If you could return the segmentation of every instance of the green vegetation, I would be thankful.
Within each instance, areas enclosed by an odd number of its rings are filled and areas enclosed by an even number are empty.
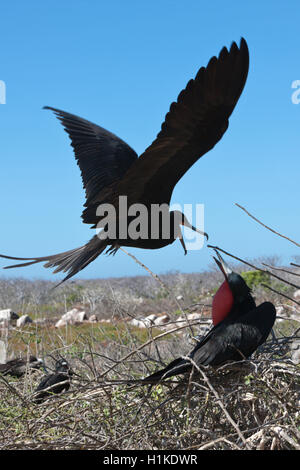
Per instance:
[[[263,283],[269,283],[270,281],[270,275],[261,271],[257,270],[253,270],[255,271],[251,271],[241,272],[241,275],[251,290],[255,289],[255,288],[260,286]]]

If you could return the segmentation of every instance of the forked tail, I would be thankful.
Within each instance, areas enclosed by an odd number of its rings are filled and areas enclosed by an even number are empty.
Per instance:
[[[25,263],[17,264],[4,267],[4,269],[23,267],[46,261],[43,267],[50,268],[57,268],[52,272],[56,273],[61,272],[67,272],[67,275],[56,287],[79,272],[100,255],[107,247],[107,241],[100,239],[95,235],[88,243],[78,248],[61,253],[43,257],[21,258],[4,255],[0,255],[2,258],[15,260],[26,261]]]

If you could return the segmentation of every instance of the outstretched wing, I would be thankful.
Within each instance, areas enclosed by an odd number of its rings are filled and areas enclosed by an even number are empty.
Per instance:
[[[249,55],[246,41],[242,37],[239,48],[234,41],[229,51],[224,47],[221,51],[218,58],[214,57],[210,60],[206,68],[201,67],[195,78],[189,81],[186,87],[179,95],[177,101],[172,103],[162,126],[161,130],[156,139],[130,168],[120,182],[118,186],[118,194],[129,196],[128,204],[135,202],[144,202],[169,203],[174,186],[190,167],[219,141],[228,127],[228,120],[243,90],[247,77],[249,65]]]
[[[136,152],[125,142],[112,133],[99,126],[94,124],[89,121],[64,111],[47,106],[43,109],[51,109],[62,123],[71,140],[71,145],[74,150],[76,159],[81,171],[81,174],[86,194],[86,201],[85,206],[87,209],[83,211],[82,216],[84,223],[95,223],[96,219],[96,209],[99,204],[108,201],[111,193],[116,183],[121,179],[128,169],[137,158]]]

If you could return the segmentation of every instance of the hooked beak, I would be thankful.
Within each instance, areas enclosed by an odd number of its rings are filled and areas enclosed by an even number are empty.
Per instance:
[[[226,280],[228,280],[228,275],[229,275],[233,272],[231,269],[223,259],[219,253],[215,248],[214,250],[218,258],[217,260],[213,255],[213,258],[225,277]]]
[[[182,225],[189,228],[194,231],[206,237],[207,241],[208,239],[208,234],[205,232],[200,231],[200,230],[190,224],[186,217],[182,214],[184,220],[180,221],[181,226]],[[186,255],[187,254],[187,250],[184,242],[182,234],[180,229],[179,228],[180,235],[179,233],[179,237],[178,237],[184,250],[184,254]]]
[[[205,232],[203,232],[190,224],[186,218],[183,218],[185,219],[181,222],[181,226],[182,225],[189,228],[194,231],[206,237],[206,238],[208,242],[208,238],[209,238],[207,233]]]
[[[184,240],[183,241],[182,233],[181,236],[179,238],[181,244],[184,250],[184,253],[186,256],[187,252],[187,251]]]

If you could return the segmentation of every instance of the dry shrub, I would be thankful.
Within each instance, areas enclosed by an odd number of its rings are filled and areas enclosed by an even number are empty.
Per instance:
[[[218,368],[207,367],[195,368],[194,374],[171,379],[152,387],[141,384],[138,378],[171,359],[176,349],[189,350],[191,345],[187,335],[182,335],[180,330],[170,340],[162,331],[153,339],[154,334],[151,328],[143,345],[134,330],[128,332],[127,341],[122,340],[117,350],[117,340],[110,342],[105,346],[87,342],[81,338],[76,350],[68,345],[59,348],[59,353],[68,359],[76,373],[70,391],[50,398],[39,406],[32,402],[32,395],[42,373],[29,374],[20,380],[4,377],[0,377],[0,414],[0,449],[161,449],[300,449],[299,416],[300,386],[300,368],[289,359],[288,344],[294,339],[294,334],[276,339],[271,339],[249,360],[228,364]],[[127,378],[137,377],[129,384],[125,383]]]

